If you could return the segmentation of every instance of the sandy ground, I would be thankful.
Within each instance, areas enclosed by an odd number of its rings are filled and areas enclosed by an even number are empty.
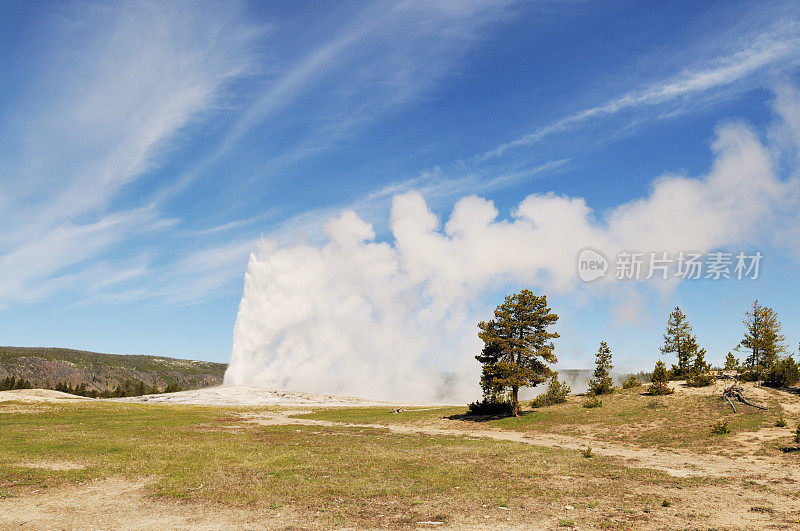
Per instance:
[[[355,397],[319,394],[243,386],[219,386],[209,388],[165,394],[139,396],[111,400],[127,402],[177,404],[187,404],[217,406],[304,406],[311,407],[344,406],[389,406],[398,404]]]
[[[87,484],[56,489],[32,490],[27,496],[0,500],[0,528],[5,529],[194,529],[252,529],[263,528],[265,521],[276,527],[286,527],[297,521],[297,516],[287,509],[263,514],[258,509],[215,506],[206,506],[168,501],[162,502],[147,496],[144,490],[149,481],[145,480],[136,481],[120,478],[108,478]]]

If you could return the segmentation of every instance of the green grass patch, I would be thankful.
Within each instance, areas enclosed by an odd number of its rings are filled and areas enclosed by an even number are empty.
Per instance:
[[[412,408],[393,414],[391,407],[381,407],[351,408],[347,407],[337,408],[328,408],[308,413],[293,415],[294,418],[311,419],[353,424],[379,424],[383,425],[415,423],[440,419],[446,417],[465,413],[466,407],[454,407]]]
[[[591,437],[612,442],[623,442],[647,447],[690,448],[696,451],[719,451],[734,443],[730,438],[714,436],[709,428],[717,421],[726,422],[733,433],[756,431],[773,425],[776,417],[781,412],[776,395],[765,403],[769,410],[764,411],[742,405],[735,414],[730,407],[717,397],[680,393],[656,397],[644,395],[643,388],[630,388],[603,397],[603,407],[586,409],[580,397],[572,397],[565,403],[522,412],[521,416],[476,421],[464,416],[461,426],[467,428],[499,428],[518,431],[529,431]],[[322,410],[297,416],[299,417],[347,423],[374,424],[412,424],[437,422],[446,417],[457,417],[466,412],[466,408],[450,407],[391,414],[390,408],[347,408]]]
[[[93,402],[89,403],[40,405],[37,410],[21,412],[0,403],[0,433],[4,434],[0,454],[0,493],[15,495],[16,489],[51,487],[115,476],[147,479],[150,494],[155,497],[271,509],[289,505],[320,514],[330,522],[359,520],[363,525],[377,525],[380,514],[399,516],[392,522],[404,525],[435,517],[446,518],[454,511],[480,510],[481,504],[502,502],[510,507],[542,508],[556,502],[572,502],[599,494],[615,506],[624,507],[637,503],[622,496],[622,492],[695,484],[652,470],[630,469],[605,458],[583,459],[579,453],[495,440],[416,434],[394,434],[385,429],[305,426],[260,426],[241,421],[233,408]],[[51,471],[40,466],[47,463],[79,463],[83,468]],[[570,476],[581,480],[552,481],[559,476]],[[433,412],[419,412],[418,420]]]

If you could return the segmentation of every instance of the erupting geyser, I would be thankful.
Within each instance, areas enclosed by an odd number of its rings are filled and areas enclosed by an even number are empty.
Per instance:
[[[790,193],[775,175],[767,149],[749,128],[736,124],[720,128],[714,147],[717,159],[710,173],[701,180],[671,175],[657,180],[650,196],[620,205],[598,222],[583,200],[550,194],[529,196],[513,211],[511,220],[497,220],[498,212],[491,202],[472,195],[458,201],[443,230],[419,193],[412,192],[394,197],[391,215],[392,243],[376,242],[373,228],[350,210],[324,225],[329,242],[322,246],[300,245],[283,247],[266,240],[251,257],[234,333],[232,357],[225,378],[225,384],[251,385],[311,392],[343,394],[399,401],[458,402],[477,399],[479,366],[473,358],[481,346],[476,334],[476,322],[488,318],[499,297],[484,300],[488,290],[504,286],[529,287],[546,293],[563,292],[581,285],[576,274],[576,258],[583,247],[594,247],[613,257],[618,249],[658,250],[673,253],[688,249],[701,251],[745,241],[755,228],[756,220],[768,219],[774,206]],[[614,280],[608,278],[585,289],[613,289]]]
[[[405,401],[473,401],[479,394],[478,382],[479,366],[472,357],[480,350],[475,325],[493,305],[478,304],[481,295],[495,280],[534,281],[543,268],[549,269],[549,281],[565,285],[573,282],[573,248],[558,240],[548,221],[553,209],[560,210],[592,232],[584,216],[589,212],[581,201],[548,196],[531,196],[519,207],[513,222],[495,221],[498,213],[491,202],[472,196],[458,202],[443,232],[420,194],[408,193],[394,198],[391,219],[394,243],[374,242],[374,229],[350,210],[324,226],[329,242],[321,247],[302,245],[280,248],[273,242],[266,242],[251,256],[234,334],[233,353],[225,379],[226,384],[254,385]]]

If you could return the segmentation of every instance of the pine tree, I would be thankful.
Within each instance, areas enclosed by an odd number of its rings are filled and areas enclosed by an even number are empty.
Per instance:
[[[726,357],[725,361],[724,370],[727,371],[738,371],[740,367],[740,360],[737,358],[729,351]]]
[[[652,376],[651,383],[648,390],[651,395],[661,395],[672,394],[674,391],[669,386],[669,374],[663,361],[659,360],[656,364]]]
[[[690,352],[694,352],[690,372],[687,378],[687,385],[694,387],[703,387],[709,385],[714,382],[714,377],[710,374],[711,366],[705,361],[706,350],[703,348],[698,348],[696,339],[692,338],[690,345]]]
[[[757,299],[753,303],[752,309],[747,311],[743,323],[746,329],[744,337],[737,348],[742,348],[751,352],[745,362],[750,370],[755,372],[759,377],[775,363],[780,355],[786,351],[785,337],[781,332],[781,325],[774,310],[768,307],[762,306]]]
[[[678,378],[686,376],[689,372],[691,359],[690,342],[693,337],[692,332],[692,328],[687,317],[679,307],[676,307],[670,314],[668,318],[667,329],[663,337],[665,342],[661,348],[662,354],[676,354],[678,363],[673,370],[673,377]]]
[[[518,416],[519,412],[518,392],[521,387],[533,387],[547,380],[552,372],[545,363],[557,363],[552,340],[559,337],[558,333],[548,331],[548,327],[554,324],[559,318],[547,305],[546,296],[537,296],[527,289],[516,294],[505,296],[505,302],[495,309],[493,320],[479,323],[479,338],[485,343],[482,353],[475,358],[483,364],[481,385],[485,393],[496,396],[509,390],[513,416]]]
[[[639,380],[635,375],[631,374],[624,381],[622,385],[623,389],[628,389],[641,386],[641,382]]]
[[[571,389],[565,382],[561,382],[558,378],[558,373],[554,372],[550,378],[546,392],[538,396],[531,401],[531,406],[537,408],[566,402],[566,397],[571,393]]]
[[[601,341],[600,346],[596,355],[596,368],[594,372],[594,378],[589,383],[589,392],[595,395],[609,394],[613,392],[614,384],[613,379],[609,373],[613,367],[611,362],[612,354],[610,349],[605,341]]]

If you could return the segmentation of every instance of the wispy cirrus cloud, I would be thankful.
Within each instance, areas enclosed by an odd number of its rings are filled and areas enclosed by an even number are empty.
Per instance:
[[[336,28],[325,38],[299,53],[285,64],[272,65],[278,74],[263,80],[257,96],[229,129],[212,152],[197,163],[172,189],[166,190],[160,197],[165,198],[188,187],[196,178],[230,153],[255,129],[288,127],[305,131],[265,165],[265,171],[271,171],[311,154],[324,150],[388,112],[421,97],[448,76],[467,52],[484,37],[486,29],[509,15],[509,8],[519,0],[475,0],[455,3],[443,0],[425,2],[370,2],[348,17],[348,22]],[[313,43],[317,36],[309,34],[307,39]]]
[[[85,2],[57,10],[42,22],[41,32],[58,53],[39,56],[41,74],[2,112],[2,134],[13,140],[0,149],[3,173],[0,193],[4,214],[0,220],[0,302],[37,301],[55,291],[77,287],[81,264],[114,251],[118,246],[176,223],[138,198],[115,206],[121,193],[156,167],[160,157],[188,126],[215,109],[229,84],[246,73],[250,65],[249,44],[259,31],[236,19],[236,3],[192,5],[130,1],[110,7]]]
[[[659,81],[596,106],[569,115],[550,123],[514,140],[504,143],[476,157],[479,162],[501,157],[519,148],[533,145],[547,137],[574,129],[589,121],[612,116],[626,110],[651,107],[666,103],[702,95],[715,90],[723,89],[769,69],[780,70],[796,66],[800,61],[800,30],[795,23],[764,34],[758,33],[750,36],[750,40],[740,48],[728,54],[688,67],[677,76]]]

